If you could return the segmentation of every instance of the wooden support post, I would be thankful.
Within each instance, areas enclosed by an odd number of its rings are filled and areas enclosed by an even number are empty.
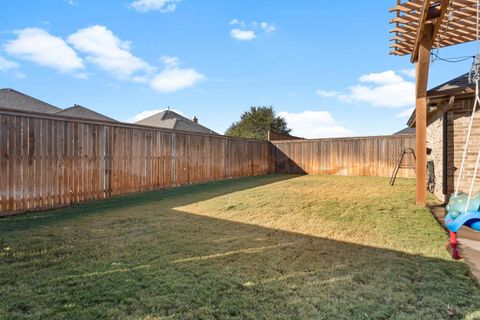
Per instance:
[[[423,30],[423,34],[420,40],[420,44],[418,54],[418,59],[416,63],[416,149],[416,204],[420,206],[426,206],[426,132],[427,116],[427,90],[430,58],[430,54],[433,42],[433,24],[427,24]]]

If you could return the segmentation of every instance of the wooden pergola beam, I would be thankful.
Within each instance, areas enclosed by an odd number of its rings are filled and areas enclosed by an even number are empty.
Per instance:
[[[427,91],[430,59],[430,55],[433,44],[434,26],[433,24],[428,24],[424,26],[419,42],[416,66],[416,105],[415,109],[416,115],[416,196],[416,204],[420,206],[426,206],[426,201],[426,136],[427,114]]]
[[[431,1],[429,0],[424,0],[423,6],[420,10],[420,17],[418,21],[418,25],[419,25],[417,32],[415,43],[412,54],[411,60],[412,64],[416,62],[418,57],[418,53],[422,39],[424,36],[425,29],[426,25],[426,20],[430,6]]]
[[[416,204],[422,206],[426,206],[426,163],[427,165],[426,144],[427,110],[427,93],[429,70],[430,60],[430,56],[434,41],[442,25],[442,22],[448,8],[449,0],[441,0],[437,9],[436,14],[432,20],[431,11],[431,0],[424,0],[423,6],[420,10],[420,17],[418,21],[419,26],[411,57],[411,61],[416,64],[416,165]]]
[[[449,46],[476,40],[476,30],[477,0],[397,0],[396,5],[389,10],[396,13],[395,17],[389,21],[395,26],[389,31],[393,34],[390,40],[392,49],[389,53],[401,56],[411,54],[411,61],[416,67],[416,103],[415,107],[416,119],[416,194],[416,203],[422,206],[426,204],[426,145],[427,91],[430,59],[431,49]]]
[[[433,48],[440,48],[472,41],[476,39],[476,0],[396,0],[397,4],[389,10],[397,15],[389,22],[395,26],[389,33],[394,33],[394,37],[391,38],[391,42],[402,45],[394,47],[393,54],[404,55],[404,50],[409,50],[412,55],[412,62],[416,62],[418,51],[418,38],[422,28],[425,24],[432,23],[435,25],[434,30],[434,41]],[[415,46],[411,46],[410,42],[413,38]],[[409,43],[406,46],[402,44]]]

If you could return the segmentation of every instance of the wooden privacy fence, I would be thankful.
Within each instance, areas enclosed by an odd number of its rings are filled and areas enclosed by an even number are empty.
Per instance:
[[[51,207],[104,198],[114,195],[203,182],[231,177],[258,175],[274,172],[273,146],[269,142],[229,138],[222,136],[196,134],[125,124],[73,119],[64,117],[0,110],[0,213]]]
[[[156,128],[118,123],[74,119],[65,117],[0,109],[0,215],[18,211],[61,206],[123,194],[229,178],[274,173],[292,173],[385,176],[390,175],[402,150],[407,147],[415,148],[415,137],[410,135],[352,138],[276,141],[268,142],[166,130]],[[415,177],[412,171],[400,171],[399,177]]]
[[[287,141],[271,141],[275,147],[276,172],[285,173],[326,174],[353,176],[357,175],[364,176],[390,176],[404,148],[410,147],[415,149],[415,135],[392,135],[390,136],[381,136],[325,139]],[[415,177],[414,170],[400,170],[398,177]]]

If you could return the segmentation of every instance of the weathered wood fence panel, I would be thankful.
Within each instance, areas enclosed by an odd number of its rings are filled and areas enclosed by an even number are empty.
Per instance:
[[[415,148],[415,135],[393,135],[389,136],[361,137],[306,140],[271,141],[275,147],[276,171],[280,173],[330,174],[334,175],[361,176],[390,176],[403,150],[408,147]],[[415,177],[413,170],[400,170],[398,177]]]
[[[275,171],[275,164],[272,156],[273,146],[268,142],[170,131],[133,125],[83,121],[59,117],[0,110],[0,214],[33,209],[60,206],[122,194],[203,182],[233,177],[267,174]]]

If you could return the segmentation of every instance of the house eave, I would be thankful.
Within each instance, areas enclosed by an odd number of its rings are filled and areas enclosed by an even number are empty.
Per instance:
[[[450,97],[454,96],[458,99],[466,99],[474,96],[475,92],[473,88],[468,87],[466,88],[445,90],[441,92],[434,92],[428,93],[427,98],[427,106],[430,106],[434,104],[440,104],[445,101],[449,101]],[[407,126],[413,128],[415,127],[416,114],[414,110],[409,118],[407,122]],[[430,116],[435,112],[427,112],[427,121]]]

